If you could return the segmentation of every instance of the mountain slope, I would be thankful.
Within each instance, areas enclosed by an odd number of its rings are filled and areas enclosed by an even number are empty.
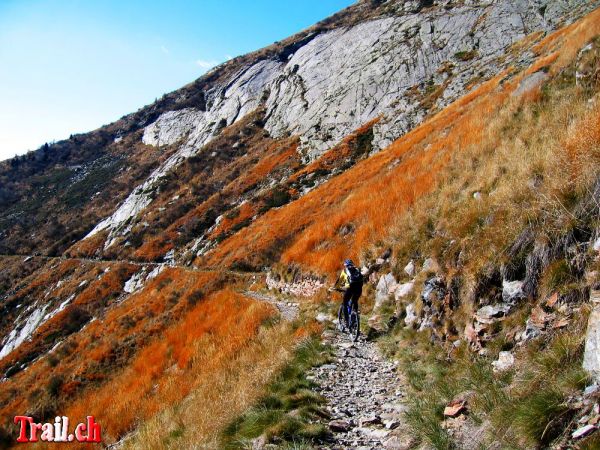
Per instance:
[[[26,411],[42,419],[62,410],[75,417],[95,412],[105,425],[107,442],[117,441],[143,421],[146,433],[165,432],[152,421],[191,398],[202,398],[204,415],[216,403],[230,409],[213,420],[222,428],[260,397],[270,378],[288,362],[299,339],[319,331],[307,312],[294,324],[276,321],[276,311],[246,292],[269,284],[315,296],[301,305],[305,311],[328,308],[320,288],[347,256],[369,265],[387,248],[394,250],[376,263],[364,297],[364,313],[373,309],[372,327],[398,345],[399,329],[386,327],[414,314],[414,326],[440,345],[467,340],[478,351],[487,345],[487,331],[473,338],[473,312],[502,300],[503,285],[524,287],[518,298],[530,306],[553,289],[544,284],[546,267],[565,255],[558,248],[531,269],[542,241],[558,239],[567,218],[580,220],[562,247],[582,247],[593,238],[596,211],[584,192],[594,192],[597,140],[597,41],[600,24],[594,2],[394,2],[362,2],[288,40],[226,64],[160,101],[97,131],[47,147],[3,166],[2,252],[1,287],[2,302],[0,366],[5,375],[0,391],[4,434],[10,444],[11,416]],[[194,430],[170,422],[168,446],[176,447],[182,434],[188,445],[219,440],[207,421],[199,425],[207,434],[192,439]],[[413,279],[401,274],[408,261],[429,267]],[[412,297],[393,297],[396,282],[411,283]],[[575,279],[563,278],[584,293],[581,266]],[[220,398],[213,397],[204,379],[217,386]],[[226,401],[227,391],[240,402]],[[574,303],[582,296],[570,293]]]

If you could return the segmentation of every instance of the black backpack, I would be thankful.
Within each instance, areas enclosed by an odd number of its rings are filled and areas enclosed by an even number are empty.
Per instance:
[[[346,272],[348,277],[349,282],[351,285],[358,284],[362,284],[363,282],[363,276],[360,270],[354,266],[350,266],[346,268]]]

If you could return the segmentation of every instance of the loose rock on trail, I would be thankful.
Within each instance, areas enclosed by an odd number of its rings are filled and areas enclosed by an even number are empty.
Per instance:
[[[375,343],[361,339],[357,342],[351,342],[347,335],[327,331],[324,339],[336,349],[334,362],[317,367],[309,373],[308,378],[318,384],[317,391],[326,398],[328,411],[331,416],[328,425],[334,437],[333,443],[318,448],[334,450],[352,448],[363,449],[405,449],[414,448],[415,442],[408,431],[403,414],[406,407],[403,401],[403,383],[398,373],[396,363],[384,359]]]

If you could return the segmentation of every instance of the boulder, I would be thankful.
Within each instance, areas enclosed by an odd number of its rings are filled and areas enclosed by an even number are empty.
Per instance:
[[[523,286],[524,282],[519,280],[511,281],[503,280],[502,299],[506,303],[514,304],[526,297],[523,290]]]
[[[542,333],[542,329],[541,329],[529,318],[526,323],[526,327],[522,334],[521,333],[520,340],[523,341],[527,341],[533,339],[537,337]]]
[[[403,269],[406,274],[410,277],[412,277],[415,275],[416,271],[415,265],[413,260],[411,260]]]
[[[492,362],[494,372],[500,372],[505,371],[511,368],[514,364],[514,357],[512,353],[508,351],[501,351],[499,354],[498,360]]]
[[[597,428],[593,425],[585,425],[572,433],[572,438],[575,439],[579,439],[586,436],[595,430]]]
[[[401,284],[400,284],[396,287],[394,295],[396,301],[398,301],[407,297],[412,293],[414,286],[414,282],[409,282]]]
[[[383,332],[387,331],[388,328],[386,324],[385,324],[382,316],[378,314],[375,314],[370,317],[367,322],[370,328],[376,332]]]
[[[430,314],[426,314],[421,321],[419,326],[418,331],[421,332],[427,329],[433,329],[434,327],[433,318]]]
[[[398,419],[387,419],[382,421],[385,428],[389,430],[393,430],[399,427],[401,423],[402,422]]]
[[[428,258],[424,261],[422,269],[423,272],[435,272],[439,271],[439,266],[437,262],[432,258]]]
[[[600,237],[599,237],[594,241],[593,246],[593,250],[600,253]]]
[[[466,411],[466,406],[467,402],[462,399],[458,399],[450,402],[445,408],[443,413],[445,417],[453,418],[458,416]]]
[[[351,424],[349,421],[343,420],[333,420],[329,422],[329,427],[332,431],[337,432],[346,432],[350,430],[351,428]]]
[[[410,327],[417,322],[418,318],[415,312],[415,305],[416,304],[412,303],[406,306],[406,315],[404,319],[406,326]]]
[[[421,296],[424,302],[429,305],[437,301],[441,301],[446,295],[446,290],[444,281],[442,277],[434,277],[427,280],[424,284],[423,290]]]
[[[382,423],[381,417],[377,415],[373,414],[371,414],[371,415],[363,417],[359,419],[359,426],[362,427],[380,424]]]
[[[599,385],[595,383],[594,383],[584,389],[584,397],[590,397],[596,394],[600,389]]]
[[[323,313],[318,313],[315,319],[316,319],[317,322],[322,323],[330,321],[333,321],[333,317],[331,315]]]
[[[523,78],[518,87],[510,96],[519,96],[531,91],[532,91],[540,86],[548,79],[548,75],[542,71],[539,71],[534,73]]]
[[[398,285],[392,273],[384,274],[380,278],[376,288],[374,310],[379,309],[385,301],[389,299],[390,295],[394,293]]]
[[[499,304],[497,305],[488,305],[481,308],[476,312],[475,317],[477,321],[482,323],[489,324],[501,319],[507,315],[510,310],[510,306],[503,304]]]

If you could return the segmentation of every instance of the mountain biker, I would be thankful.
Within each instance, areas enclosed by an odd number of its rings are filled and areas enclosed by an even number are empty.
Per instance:
[[[343,298],[343,311],[345,323],[347,326],[349,322],[348,311],[348,305],[351,303],[353,310],[358,310],[358,301],[362,293],[363,281],[363,277],[361,272],[349,258],[344,261],[344,267],[334,285],[334,289],[339,288],[343,289],[344,293]]]

